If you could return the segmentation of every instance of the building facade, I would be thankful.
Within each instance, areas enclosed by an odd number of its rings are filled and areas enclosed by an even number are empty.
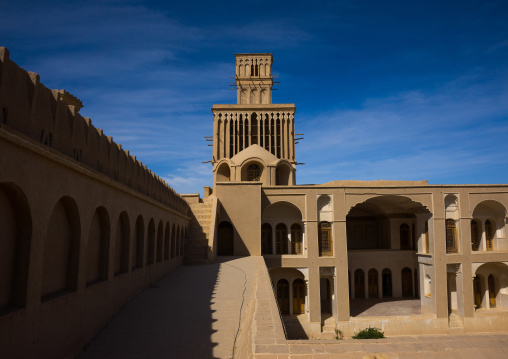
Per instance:
[[[214,220],[216,237],[209,245],[218,248],[217,255],[262,255],[270,272],[275,294],[289,334],[297,325],[305,331],[307,337],[319,337],[325,331],[339,329],[348,335],[366,326],[365,318],[358,315],[357,307],[401,300],[400,316],[377,313],[375,317],[368,317],[369,324],[384,328],[388,333],[411,334],[502,330],[508,328],[508,242],[506,236],[508,185],[430,185],[425,181],[338,181],[317,185],[296,185],[295,128],[295,106],[291,104],[275,104],[271,103],[272,71],[272,54],[236,54],[237,105],[213,105],[213,195],[219,203],[220,211]],[[403,304],[417,300],[418,309],[409,313]]]

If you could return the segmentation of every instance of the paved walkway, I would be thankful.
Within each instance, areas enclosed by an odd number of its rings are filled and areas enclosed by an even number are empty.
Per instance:
[[[232,358],[233,346],[238,328],[243,296],[253,290],[252,285],[245,287],[246,281],[252,283],[249,277],[255,275],[255,264],[247,259],[223,258],[224,262],[211,265],[183,266],[179,268],[158,283],[131,300],[115,318],[85,349],[78,358],[83,359],[106,358],[110,359],[203,358]]]

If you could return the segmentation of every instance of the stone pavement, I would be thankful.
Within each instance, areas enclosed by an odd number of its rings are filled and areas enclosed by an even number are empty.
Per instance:
[[[233,258],[229,257],[211,265],[182,266],[152,287],[132,299],[112,321],[84,350],[77,358],[84,359],[118,358],[127,359],[188,358],[244,358],[251,357],[267,359],[332,359],[375,358],[379,359],[434,358],[508,358],[508,333],[429,336],[405,336],[374,340],[285,340],[282,333],[271,285],[261,257]],[[235,341],[237,345],[235,354],[233,350]]]
[[[158,283],[132,299],[112,321],[84,350],[77,358],[81,359],[114,358],[130,359],[181,358],[231,358],[233,354],[233,346],[238,329],[243,296],[251,294],[254,282],[252,276],[256,275],[255,262],[247,259],[223,258],[224,262],[210,265],[184,266],[180,267]]]

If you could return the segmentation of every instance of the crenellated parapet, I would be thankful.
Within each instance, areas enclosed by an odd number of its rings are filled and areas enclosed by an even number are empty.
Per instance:
[[[187,214],[188,205],[172,188],[133,156],[119,144],[115,143],[111,136],[106,136],[101,129],[93,126],[91,119],[80,116],[79,111],[83,105],[79,99],[64,90],[51,90],[43,85],[38,74],[32,72],[28,72],[21,68],[9,58],[9,51],[4,47],[0,47],[0,126],[6,126],[85,165],[90,168],[107,176],[183,214]]]

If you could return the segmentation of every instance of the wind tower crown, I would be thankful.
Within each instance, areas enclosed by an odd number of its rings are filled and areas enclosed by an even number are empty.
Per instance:
[[[272,67],[273,58],[271,53],[261,53],[257,54],[236,54],[236,76],[237,98],[237,104],[272,104],[272,88],[273,84]]]

